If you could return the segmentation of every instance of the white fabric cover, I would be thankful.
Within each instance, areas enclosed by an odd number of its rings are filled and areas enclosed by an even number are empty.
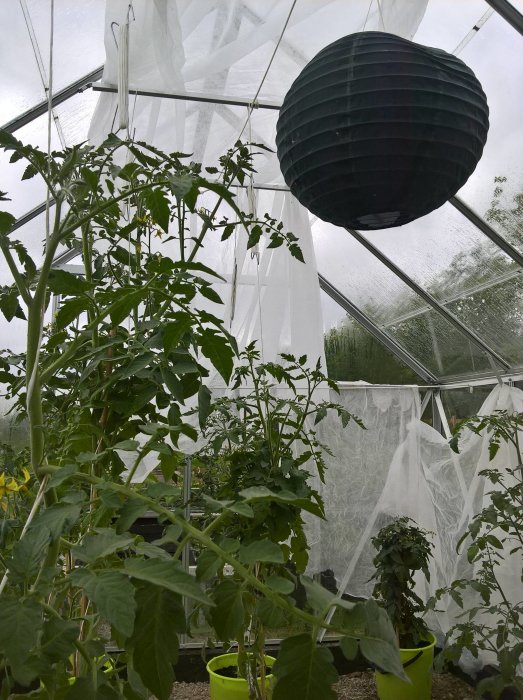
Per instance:
[[[118,85],[118,49],[114,36],[114,22],[121,26],[129,20],[129,88],[168,93],[188,92],[217,96],[230,95],[254,99],[293,4],[289,1],[256,2],[223,0],[135,0],[130,14],[128,0],[111,0],[106,7],[106,58],[103,83]],[[261,341],[264,360],[275,360],[281,351],[308,356],[313,364],[323,356],[323,337],[319,291],[308,214],[289,194],[265,192],[258,194],[258,215],[267,211],[283,221],[286,229],[297,234],[307,265],[298,264],[285,250],[266,251],[262,242],[259,263],[246,249],[243,235],[225,245],[208,239],[202,261],[209,263],[231,282],[236,268],[237,290],[220,290],[228,308],[218,310],[242,346],[255,339]],[[281,102],[292,81],[308,60],[324,46],[343,35],[363,29],[386,29],[412,38],[425,11],[427,0],[383,0],[370,6],[367,0],[353,0],[349,6],[342,0],[298,0],[290,16],[290,21],[257,99]],[[246,108],[152,97],[129,97],[129,135],[169,151],[192,153],[195,160],[211,165],[240,137],[274,147],[277,111],[255,110],[248,121]],[[90,140],[97,144],[118,127],[118,94],[102,93],[90,129]],[[257,156],[255,183],[283,182],[275,154]]]
[[[451,450],[446,440],[430,426],[420,420],[420,404],[417,390],[407,387],[387,388],[374,386],[362,387],[347,384],[341,387],[340,402],[364,421],[367,431],[352,425],[343,430],[335,418],[327,418],[321,429],[321,436],[335,454],[327,458],[328,470],[325,486],[318,486],[326,502],[326,521],[315,521],[308,524],[312,546],[310,572],[333,570],[342,592],[365,597],[372,593],[373,558],[376,553],[369,539],[394,515],[408,515],[422,527],[433,532],[434,554],[430,567],[431,579],[429,585],[421,575],[417,581],[418,593],[426,600],[438,588],[448,585],[458,577],[474,578],[475,569],[466,560],[466,545],[458,556],[456,546],[472,517],[490,502],[487,493],[493,487],[478,473],[485,468],[496,468],[503,472],[518,465],[515,449],[502,444],[494,460],[488,461],[488,435],[480,436],[468,431],[463,434],[459,456]],[[479,411],[480,416],[500,410],[523,413],[523,391],[504,385],[495,387]],[[510,556],[507,550],[505,564],[496,572],[508,599],[514,602],[521,600],[522,553]],[[430,626],[437,632],[446,632],[461,611],[452,600],[447,600],[445,612],[429,619]],[[463,664],[468,671],[493,661],[492,655],[483,654],[476,663],[467,658]],[[466,606],[475,605],[474,596],[464,598]]]

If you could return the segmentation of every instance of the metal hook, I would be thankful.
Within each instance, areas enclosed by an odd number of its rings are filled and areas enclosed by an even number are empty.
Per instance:
[[[132,0],[129,2],[127,14],[127,24],[129,24],[130,20],[130,15],[132,12],[132,17],[133,21],[136,21],[136,19],[133,4]]]
[[[117,39],[115,35],[114,26],[118,27],[120,26],[118,22],[114,21],[112,21],[110,26],[113,37],[117,50],[119,48]]]
[[[136,21],[135,11],[134,10],[133,3],[129,2],[127,13],[127,17],[126,22],[128,25],[130,22],[130,17],[132,13],[132,21]],[[118,41],[116,37],[114,27],[119,27],[120,25],[118,21],[113,21],[110,26],[114,41],[117,49],[119,48]]]

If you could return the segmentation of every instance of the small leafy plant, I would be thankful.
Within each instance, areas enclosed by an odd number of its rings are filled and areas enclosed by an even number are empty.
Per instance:
[[[339,390],[321,371],[319,361],[313,369],[308,369],[306,356],[281,355],[284,364],[260,363],[260,354],[252,343],[240,356],[241,363],[233,373],[232,396],[219,399],[214,403],[204,428],[206,445],[197,458],[210,472],[218,462],[218,482],[215,499],[204,497],[211,512],[221,512],[219,527],[215,530],[218,543],[236,553],[257,579],[287,597],[292,605],[299,575],[304,573],[308,559],[308,546],[304,530],[303,512],[324,518],[324,505],[319,494],[310,483],[311,471],[324,480],[325,470],[324,455],[329,449],[318,441],[316,427],[331,411],[337,413],[344,427],[352,420],[361,425],[360,421],[340,405],[318,398],[318,391]],[[234,575],[225,575],[220,558],[207,551],[198,558],[197,577],[202,580],[213,580],[210,596],[217,604],[206,612],[221,641],[236,640],[238,645],[240,674],[249,681],[253,698],[266,698],[264,684],[258,684],[255,678],[265,676],[264,648],[268,628],[282,627],[286,620],[282,610],[260,595],[249,583]],[[219,602],[226,599],[234,614],[229,614]],[[239,508],[238,499],[247,497],[250,505]],[[314,636],[308,636],[309,644],[314,648]],[[275,665],[276,676],[284,660]],[[289,639],[286,653],[292,653]]]
[[[414,590],[414,573],[421,570],[427,580],[431,580],[428,568],[432,545],[427,537],[430,533],[421,529],[409,517],[397,517],[389,524],[381,529],[371,541],[378,552],[373,561],[376,571],[372,578],[376,580],[373,595],[387,612],[395,630],[400,648],[415,648],[426,639],[428,631],[426,624],[421,616],[426,606]]]
[[[478,435],[489,435],[489,458],[493,460],[504,443],[512,450],[518,465],[512,468],[483,470],[479,473],[492,487],[488,494],[489,502],[471,521],[459,543],[458,548],[467,542],[467,560],[474,569],[474,577],[458,579],[448,587],[438,590],[434,600],[430,601],[432,608],[439,601],[450,596],[463,611],[458,617],[458,621],[447,633],[447,644],[440,663],[447,660],[457,663],[466,649],[476,658],[483,652],[496,658],[496,672],[478,682],[477,694],[489,693],[497,699],[506,688],[513,688],[523,697],[523,677],[520,666],[523,652],[523,603],[520,583],[523,579],[523,480],[520,432],[523,428],[523,414],[498,411],[491,415],[472,417],[461,426],[450,445],[457,451],[463,431],[470,430]],[[502,574],[503,568],[518,573],[509,590]]]

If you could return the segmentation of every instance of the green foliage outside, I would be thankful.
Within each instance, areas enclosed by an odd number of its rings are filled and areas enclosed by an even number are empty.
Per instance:
[[[444,301],[451,297],[460,297],[445,305],[452,312],[510,362],[520,363],[523,338],[523,285],[520,280],[520,267],[484,236],[478,244],[454,257],[447,268],[426,288],[436,299]],[[374,383],[398,384],[423,383],[419,377],[394,356],[358,324],[347,317],[343,324],[325,333],[325,350],[329,376],[339,381],[365,380]],[[480,352],[456,332],[448,338],[448,328],[439,321],[435,312],[428,312],[397,323],[389,329],[395,339],[408,349],[424,364],[436,374],[455,375],[490,369]],[[485,220],[498,229],[507,240],[519,250],[523,250],[523,193],[518,192],[509,203],[505,193],[506,177],[496,177],[491,204],[485,215]],[[391,318],[401,318],[416,310],[418,302],[410,292],[392,299],[386,308],[376,308],[370,304],[363,305],[363,311],[378,323],[388,323]],[[469,417],[474,411],[465,406],[458,418]],[[500,280],[491,285],[493,279]]]
[[[348,319],[342,325],[331,329],[325,335],[325,349],[328,375],[338,381],[355,381],[362,380],[377,384],[418,384],[423,383],[419,376],[403,363],[381,343],[356,322]]]

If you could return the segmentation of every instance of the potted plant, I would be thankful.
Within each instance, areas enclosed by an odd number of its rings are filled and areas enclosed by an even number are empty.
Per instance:
[[[321,372],[319,363],[309,369],[306,356],[297,358],[289,354],[282,355],[282,364],[260,362],[260,354],[252,343],[240,356],[241,363],[233,373],[232,396],[219,399],[213,404],[204,428],[206,444],[198,455],[200,470],[216,474],[215,499],[207,499],[209,512],[221,511],[220,522],[214,531],[217,542],[235,552],[256,578],[292,601],[299,575],[304,573],[308,559],[308,547],[304,529],[303,513],[324,517],[324,504],[310,480],[312,470],[323,480],[325,471],[323,452],[326,448],[318,440],[315,426],[331,411],[336,412],[344,425],[355,418],[342,406],[317,397],[328,387],[336,390],[336,385]],[[207,610],[208,617],[222,642],[236,641],[237,651],[211,659],[208,665],[212,700],[254,698],[265,700],[269,695],[275,680],[269,672],[276,660],[265,656],[264,648],[269,628],[278,628],[290,624],[282,612],[262,595],[231,572],[225,572],[219,560],[204,551],[198,559],[196,573],[198,578],[210,581],[209,596],[217,603],[226,598],[235,612],[224,620],[218,606]],[[242,498],[248,498],[248,507],[230,507]]]
[[[377,580],[372,594],[387,612],[395,629],[404,670],[410,682],[402,680],[380,670],[376,671],[376,681],[378,696],[382,700],[431,700],[432,668],[436,638],[429,632],[425,623],[420,615],[425,609],[425,604],[414,590],[414,574],[420,570],[428,581],[430,577],[428,568],[432,545],[427,538],[428,533],[420,528],[409,517],[398,517],[382,528],[371,540],[377,552],[373,561],[376,571],[371,580]]]
[[[489,459],[493,460],[503,445],[503,453],[511,465],[481,470],[480,474],[489,488],[485,505],[470,521],[458,545],[458,549],[467,542],[466,558],[474,573],[452,582],[450,586],[438,590],[429,603],[433,609],[440,600],[452,599],[461,610],[446,636],[445,645],[440,661],[442,667],[446,661],[458,664],[465,650],[485,665],[485,658],[494,660],[478,672],[476,691],[484,700],[515,700],[523,697],[523,675],[521,671],[521,661],[523,650],[523,603],[521,596],[523,537],[523,462],[521,446],[522,414],[497,411],[491,415],[472,417],[464,422],[451,440],[451,446],[457,453],[462,433],[469,430],[480,436],[488,435]]]
[[[212,181],[202,175],[202,167],[179,154],[166,154],[151,146],[110,136],[100,147],[78,146],[48,155],[0,131],[0,146],[11,153],[11,161],[26,161],[23,178],[41,177],[50,191],[49,212],[41,260],[33,260],[22,242],[15,238],[16,222],[10,212],[0,212],[0,250],[15,283],[0,289],[0,309],[6,318],[27,318],[26,353],[0,355],[0,378],[22,419],[27,420],[30,446],[28,461],[0,490],[0,515],[15,505],[17,515],[3,520],[0,566],[0,696],[7,697],[18,686],[39,685],[30,697],[66,699],[98,697],[168,700],[171,692],[181,633],[188,628],[183,598],[207,607],[217,635],[224,637],[224,620],[244,620],[245,606],[256,606],[259,620],[280,609],[313,630],[286,640],[279,659],[279,687],[306,696],[314,688],[320,697],[332,698],[333,661],[316,647],[314,631],[323,627],[340,632],[348,654],[363,640],[367,657],[400,674],[388,623],[364,607],[337,626],[324,624],[321,610],[332,605],[310,586],[321,605],[311,612],[294,607],[289,597],[290,575],[259,576],[259,565],[279,567],[291,548],[298,560],[301,546],[296,515],[301,508],[322,512],[321,504],[310,499],[300,471],[290,492],[246,485],[235,497],[214,503],[208,524],[203,528],[186,518],[180,502],[180,488],[171,480],[182,457],[178,448],[179,435],[198,436],[187,417],[186,400],[197,396],[199,420],[205,424],[211,404],[203,355],[228,382],[238,347],[220,319],[194,304],[196,293],[218,304],[219,296],[212,285],[217,273],[198,262],[197,255],[207,235],[231,236],[236,226],[221,214],[227,206],[249,232],[249,246],[267,234],[272,248],[285,243],[293,255],[302,258],[295,237],[269,216],[257,221],[239,211],[229,187],[253,170],[250,150],[239,143],[220,160],[220,169],[209,167]],[[245,545],[215,536],[223,525],[236,527],[227,514],[272,512],[275,503],[289,519],[278,540],[290,529],[298,535],[287,545],[254,537]],[[152,510],[165,526],[161,542],[151,543],[130,531],[135,520]],[[216,572],[226,564],[235,572],[231,597],[224,587],[207,592],[203,573],[205,558]],[[165,480],[150,477],[134,485],[133,476],[146,456],[153,457]],[[80,253],[83,273],[56,268],[56,255],[62,250]],[[187,543],[200,552],[198,580],[180,565]],[[29,489],[24,504],[7,504],[15,484]],[[294,458],[287,474],[284,459],[278,467],[284,480],[292,478],[301,458]],[[308,667],[319,671],[304,674],[292,661],[297,648]],[[212,211],[201,205],[201,196],[216,198]],[[131,466],[122,479],[125,452],[132,455]],[[61,298],[55,314],[50,313],[51,295]],[[198,220],[197,230],[188,232],[188,217]],[[273,424],[270,436],[286,441]],[[288,427],[298,434],[304,426],[287,422]],[[158,545],[175,544],[174,554]]]

